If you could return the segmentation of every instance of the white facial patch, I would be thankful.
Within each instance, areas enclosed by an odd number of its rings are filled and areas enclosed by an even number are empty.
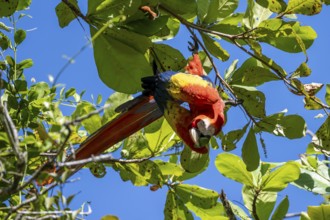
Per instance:
[[[196,128],[191,128],[189,131],[190,136],[192,139],[195,145],[197,146],[199,145],[199,141],[200,133]]]
[[[211,136],[215,134],[215,128],[210,124],[210,120],[208,119],[204,119],[200,120],[197,124],[197,127],[200,132],[204,135]]]

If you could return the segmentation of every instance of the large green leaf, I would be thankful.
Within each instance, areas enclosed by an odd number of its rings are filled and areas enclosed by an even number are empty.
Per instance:
[[[209,154],[201,154],[191,150],[188,146],[185,146],[181,154],[180,161],[181,165],[184,169],[185,170],[190,173],[197,173],[203,170],[207,165],[209,161]]]
[[[244,16],[244,14],[242,13],[235,13],[223,19],[218,23],[210,27],[211,30],[217,31],[222,33],[231,34],[233,35],[242,33],[245,31],[243,27],[240,25]],[[240,41],[239,41],[240,43],[242,42]],[[225,37],[224,39],[226,39]]]
[[[269,44],[281,50],[292,53],[302,52],[311,46],[317,36],[316,32],[314,31],[312,27],[308,26],[301,26],[299,22],[292,22],[294,21],[286,22],[281,19],[275,18],[273,19],[269,19],[262,22],[260,24],[255,32],[258,40]]]
[[[289,0],[287,7],[285,11],[285,14],[297,14],[312,15],[320,13],[322,9],[322,2],[319,0]]]
[[[150,147],[149,148],[148,142],[144,134],[140,131],[137,132],[125,139],[124,144],[122,150],[122,156],[124,156],[126,158],[139,158],[148,157],[152,155],[154,153]]]
[[[252,0],[248,0],[248,5],[244,16],[243,23],[248,29],[252,29],[258,27],[259,24],[263,21],[267,19],[271,16],[272,12],[268,9],[264,7],[261,6],[257,3]]]
[[[253,171],[257,169],[259,165],[260,159],[259,150],[258,152],[258,147],[256,139],[255,134],[252,128],[251,128],[243,144],[242,151],[242,158],[246,166],[247,171]]]
[[[68,25],[69,25],[70,22],[76,18],[76,16],[72,10],[63,2],[60,2],[56,7],[55,9],[59,24],[60,27],[62,28]],[[78,3],[77,5],[77,0],[69,0],[68,2],[74,6],[77,10],[79,10]]]
[[[184,172],[183,168],[179,165],[174,163],[167,162],[160,160],[155,160],[154,162],[157,164],[163,176],[181,176]]]
[[[150,184],[159,184],[163,181],[163,177],[161,172],[159,168],[155,162],[148,160],[140,163],[136,163],[124,164],[116,163],[112,166],[117,172],[118,170],[123,181],[131,181],[133,185],[138,186],[144,186]]]
[[[286,138],[293,139],[300,138],[304,136],[305,136],[306,129],[306,125],[305,121],[301,116],[297,115],[290,115],[284,116],[284,112],[280,112],[282,113],[278,113],[271,115],[270,115],[262,119],[255,128],[258,131],[262,130],[273,134],[279,136],[288,137]]]
[[[190,202],[196,206],[207,209],[211,208],[217,204],[218,194],[218,193],[212,190],[207,189],[200,187],[196,185],[181,184],[177,184],[174,189],[176,193],[184,203],[186,203]]]
[[[0,0],[0,18],[3,17],[7,17],[11,15],[15,12],[18,5],[19,0],[9,0],[11,1],[5,0]]]
[[[319,206],[308,206],[308,210],[307,212],[310,219],[314,220],[326,220],[330,219],[330,205],[325,205],[323,204]]]
[[[256,0],[257,3],[264,7],[269,9],[273,12],[279,13],[282,12],[286,9],[286,5],[285,1],[281,0]]]
[[[300,174],[300,170],[298,165],[296,163],[292,162],[288,162],[274,171],[273,171],[263,176],[262,180],[261,189],[264,191],[273,191],[277,192],[282,190],[287,187],[288,183],[292,182],[298,179]]]
[[[275,80],[279,80],[280,78],[271,72],[268,66],[259,61],[254,58],[250,57],[252,58],[247,59],[233,74],[231,78],[230,84],[242,85],[247,86],[258,86],[263,84],[263,83]]]
[[[241,183],[252,187],[253,185],[253,178],[251,173],[246,170],[246,166],[240,157],[237,156],[233,154],[225,153],[221,153],[216,157],[215,164],[216,167],[222,175]]]
[[[276,202],[277,197],[277,193],[273,192],[266,192],[268,193],[261,191],[257,192],[254,188],[247,186],[243,186],[242,191],[243,200],[245,205],[248,210],[255,210],[257,215],[258,216],[260,220],[265,220],[269,219],[271,212],[272,212]],[[252,215],[253,217],[253,213],[251,213]]]
[[[280,220],[284,219],[285,216],[288,210],[289,206],[289,201],[287,195],[280,203],[275,210],[271,218],[271,220]]]
[[[204,220],[228,220],[228,218],[226,215],[223,207],[222,204],[218,203],[212,207],[207,209],[196,205],[191,202],[188,202],[185,204],[188,209],[195,213],[195,215]]]
[[[164,152],[175,144],[179,140],[174,132],[168,123],[167,120],[162,120],[162,122],[161,127],[157,130],[158,131],[145,133],[145,136],[148,142],[149,147],[149,151],[150,150],[155,153]]]
[[[178,199],[174,192],[170,191],[168,191],[165,205],[164,210],[164,216],[165,220],[172,220],[177,219],[188,220],[192,220],[194,219],[192,214],[191,213],[183,203],[180,199]]]
[[[153,20],[146,17],[141,18],[143,19],[134,20],[130,22],[125,24],[125,27],[130,30],[139,34],[141,34],[149,37],[157,33],[165,27],[168,21],[169,17],[170,16],[160,16]]]
[[[212,24],[218,21],[219,19],[224,18],[228,16],[233,13],[238,6],[238,0],[197,0],[198,12],[198,17],[201,22],[205,24]]]
[[[180,26],[180,21],[172,17],[170,17],[167,21],[166,25],[160,30],[152,36],[149,38],[154,42],[166,40],[172,39],[178,33]]]
[[[209,35],[201,33],[202,38],[204,42],[205,46],[210,53],[217,58],[223,61],[225,61],[229,59],[229,54],[226,50],[221,47],[220,43],[211,38]]]
[[[243,105],[248,112],[253,116],[260,118],[262,118],[266,116],[265,109],[265,94],[259,91],[254,87],[250,87],[238,85],[232,85],[232,87],[235,93],[239,99],[243,100]]]
[[[152,49],[153,50],[155,54],[154,55],[151,51],[151,56],[153,57],[157,64],[160,72],[163,72],[169,70],[178,71],[182,69],[186,64],[186,60],[185,58],[180,51],[168,45],[164,44],[153,44]]]
[[[94,57],[100,77],[105,84],[114,90],[126,93],[135,93],[141,90],[140,83],[140,79],[145,76],[152,75],[152,69],[145,56],[147,49],[151,46],[151,42],[147,37],[122,29],[111,28],[113,29],[108,29],[98,37],[97,37],[93,43],[94,49]],[[91,34],[92,36],[97,32],[92,26],[91,29]]]

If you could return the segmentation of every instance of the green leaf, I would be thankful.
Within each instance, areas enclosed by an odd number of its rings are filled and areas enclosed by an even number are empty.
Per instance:
[[[207,165],[209,161],[209,154],[200,154],[196,152],[191,150],[189,147],[185,146],[181,154],[180,161],[181,165],[184,169],[186,171],[190,173],[196,173],[204,169]]]
[[[145,134],[145,136],[148,142],[150,150],[155,153],[164,152],[175,144],[179,140],[169,124],[168,124],[167,120],[162,120],[162,123],[160,128],[155,132],[149,132]]]
[[[157,164],[163,176],[181,176],[184,172],[183,168],[179,165],[174,163],[169,162],[165,162],[161,160],[155,160],[154,162]]]
[[[32,1],[33,0],[19,0],[18,5],[16,10],[19,11],[19,10],[23,10],[30,6],[30,5]]]
[[[112,215],[108,215],[104,216],[100,219],[103,220],[118,220],[120,219],[116,216]]]
[[[260,220],[261,219],[269,219],[270,215],[272,212],[276,202],[277,197],[277,193],[275,192],[268,192],[260,191],[258,194],[254,188],[247,186],[243,186],[242,193],[245,206],[248,210],[256,210],[256,213]]]
[[[155,20],[149,19],[150,18],[144,16],[143,19],[134,20],[125,24],[125,27],[132,31],[149,37],[157,33],[165,27],[168,21],[169,17],[170,16],[160,16],[154,19]]]
[[[294,72],[290,77],[291,78],[293,78],[306,77],[310,75],[312,70],[309,68],[306,62],[301,63],[300,65]]]
[[[94,21],[98,21],[100,20],[105,22],[109,20],[109,18],[113,18],[110,20],[117,21],[123,21],[125,20],[134,14],[138,9],[142,1],[138,0],[133,0],[135,1],[129,0],[91,0],[89,1],[88,2],[88,7],[87,16],[90,20]]]
[[[248,126],[248,124],[247,124],[241,129],[233,130],[224,135],[219,135],[220,137],[223,150],[228,151],[232,150],[236,148],[236,145],[244,135]]]
[[[295,14],[314,15],[320,13],[322,9],[322,4],[320,0],[289,0],[288,5],[284,13],[287,14]]]
[[[172,191],[168,191],[165,205],[164,210],[164,216],[165,220],[172,220],[177,219],[188,220],[192,220],[194,219],[192,214],[183,203],[180,199],[178,199],[176,195]]]
[[[151,45],[150,41],[147,37],[122,29],[111,28],[113,29],[108,29],[93,41],[94,51],[94,57],[100,78],[109,87],[117,91],[127,93],[135,93],[141,90],[140,83],[141,78],[145,76],[152,75],[152,69],[146,59],[145,54]],[[96,33],[95,29],[91,26],[91,33],[92,37]],[[125,83],[122,83],[124,79]]]
[[[237,156],[232,154],[226,153],[221,153],[216,157],[215,164],[216,167],[221,174],[229,178],[246,185],[252,187],[253,185],[253,178],[251,173],[246,170],[246,166],[240,157]]]
[[[248,0],[248,5],[244,16],[243,23],[248,29],[252,29],[258,27],[261,22],[267,19],[271,16],[272,12],[268,9],[259,5],[252,0]]]
[[[323,102],[318,98],[314,96],[310,97],[309,96],[305,96],[304,99],[304,103],[305,103],[304,107],[308,110],[318,110],[323,108],[324,107],[320,104],[318,104]]]
[[[187,19],[191,19],[196,16],[197,10],[197,5],[195,0],[179,0],[181,1],[173,0],[159,0],[159,3],[167,8],[173,13],[180,15]]]
[[[159,31],[149,38],[154,42],[168,40],[174,38],[178,32],[180,27],[180,21],[172,17],[170,17],[167,21],[166,25]]]
[[[148,160],[140,163],[123,164],[117,163],[114,164],[113,167],[115,170],[119,171],[121,177],[123,181],[131,181],[133,185],[138,186],[144,186],[150,184],[158,184],[162,182],[163,181],[163,177],[161,172],[159,168],[155,162]]]
[[[253,86],[257,86],[261,85],[266,82],[277,80],[281,79],[270,71],[269,67],[268,67],[258,60],[252,57],[248,59],[233,73],[230,83],[230,84],[235,85]]]
[[[304,120],[301,116],[297,115],[290,115],[284,116],[284,112],[280,112],[282,113],[277,113],[266,117],[259,121],[257,127],[255,127],[256,131],[257,132],[261,130],[264,131],[271,133],[277,136],[282,136],[291,139],[301,138],[301,137],[305,136],[306,128],[306,124]]]
[[[16,68],[21,70],[32,67],[33,65],[33,60],[31,59],[26,59],[17,64]]]
[[[196,216],[197,216],[201,219],[206,220],[228,220],[228,218],[226,215],[223,207],[222,204],[218,203],[214,206],[210,208],[206,209],[196,205],[190,202],[188,202],[185,204],[188,209],[194,212]]]
[[[7,17],[11,15],[15,12],[18,5],[19,0],[0,0],[0,18],[3,17]]]
[[[260,160],[260,156],[258,151],[258,147],[255,135],[252,128],[250,128],[250,130],[243,144],[242,151],[242,158],[246,166],[247,171],[251,172],[257,169],[259,165]]]
[[[182,69],[186,64],[186,60],[185,58],[180,51],[168,45],[164,44],[153,44],[152,48],[155,53],[156,54],[151,53],[152,58],[156,60],[158,67],[161,72],[168,70],[170,70],[177,71]],[[155,57],[156,55],[157,59],[155,59],[154,55]],[[161,63],[159,65],[158,61],[159,62]]]
[[[122,153],[125,152],[125,158],[130,158],[128,159],[135,158],[139,158],[148,157],[152,155],[153,153],[152,148],[151,150],[149,146],[146,137],[141,133],[143,132],[139,131],[137,132],[125,139],[124,144],[122,151]]]
[[[330,219],[330,205],[323,205],[323,204],[319,206],[308,206],[308,208],[307,212],[309,217],[314,220],[314,219],[321,220],[325,220]]]
[[[271,220],[280,220],[284,219],[285,216],[287,212],[289,207],[289,203],[288,196],[286,196],[280,203],[275,210],[271,218]]]
[[[224,18],[228,16],[233,13],[238,6],[238,0],[197,0],[198,17],[201,22],[205,24],[212,24],[216,22],[222,18]]]
[[[299,22],[291,21],[287,22],[277,18],[272,18],[274,19],[269,19],[261,22],[258,28],[255,32],[256,36],[259,41],[267,43],[279,49],[290,53],[294,53],[303,52],[310,47],[313,43],[317,36],[316,32],[314,31],[312,27],[308,26],[301,26]]]
[[[132,99],[132,96],[128,94],[121,93],[115,92],[109,97],[105,103],[105,105],[109,105],[109,107],[104,110],[104,113],[102,117],[102,124],[104,124],[112,119],[116,116],[118,112],[115,111],[116,108],[127,101]]]
[[[85,128],[89,134],[91,134],[100,128],[102,124],[101,123],[101,119],[100,115],[96,114],[93,115],[82,121],[82,124]],[[84,102],[80,102],[77,106],[76,109],[72,115],[73,118],[76,118],[88,115],[91,112],[96,110],[96,109],[91,103],[82,101]]]
[[[0,22],[0,29],[7,31],[7,32],[10,31],[10,27],[9,27],[5,24],[2,22]]]
[[[8,48],[11,44],[10,40],[7,36],[0,32],[0,46],[2,50],[4,50],[8,49]]]
[[[75,19],[76,17],[75,13],[63,2],[60,2],[56,7],[55,9],[59,24],[60,27],[63,28],[69,25],[71,21]],[[69,0],[68,2],[72,4],[78,11],[79,9],[79,7],[77,3],[77,0]]]
[[[257,3],[264,7],[269,9],[273,12],[279,13],[284,11],[286,8],[286,3],[282,0],[256,0]]]
[[[26,34],[25,30],[19,29],[15,32],[14,36],[14,40],[17,45],[21,44],[25,39],[26,38]]]
[[[244,14],[240,13],[235,13],[223,19],[218,23],[210,27],[210,30],[218,31],[219,32],[234,35],[240,34],[244,32],[246,32],[241,24],[244,16]],[[244,41],[237,41],[241,44],[244,44]],[[224,38],[225,40],[227,39],[225,38]]]
[[[232,85],[232,87],[235,93],[239,99],[243,100],[243,105],[250,114],[256,117],[261,118],[265,117],[266,113],[265,112],[265,97],[264,93],[261,92],[256,89],[257,88],[244,86],[236,85]]]
[[[313,144],[319,149],[326,150],[324,151],[330,152],[330,117],[329,115],[323,124],[322,124],[315,134],[316,135],[316,139],[313,138]]]
[[[228,60],[230,55],[229,54],[226,50],[221,47],[220,43],[211,38],[209,35],[201,33],[202,38],[204,42],[205,46],[210,53],[217,58],[223,61],[224,61]]]
[[[330,84],[326,84],[326,89],[325,100],[328,105],[330,105]]]
[[[174,189],[176,193],[184,203],[186,203],[190,202],[196,206],[207,209],[211,208],[217,204],[218,194],[218,193],[212,190],[207,189],[200,187],[196,185],[180,184],[179,184],[174,187]]]
[[[287,187],[288,183],[292,182],[298,179],[300,174],[300,170],[298,165],[296,163],[292,162],[287,162],[282,166],[271,172],[263,176],[262,181],[261,187],[263,191],[273,191],[278,192],[282,190]]]

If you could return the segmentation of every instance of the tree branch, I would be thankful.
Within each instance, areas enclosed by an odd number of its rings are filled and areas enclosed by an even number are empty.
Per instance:
[[[229,220],[236,220],[235,214],[233,212],[230,204],[228,200],[227,201],[226,193],[225,195],[224,190],[221,190],[221,192],[219,196],[220,196],[220,199],[222,203],[226,213],[229,218]]]

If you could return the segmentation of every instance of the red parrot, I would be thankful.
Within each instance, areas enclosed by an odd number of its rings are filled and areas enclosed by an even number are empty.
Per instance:
[[[87,159],[91,156],[100,154],[110,147],[141,129],[164,115],[165,118],[172,128],[183,141],[187,145],[194,151],[204,154],[208,152],[207,144],[212,136],[217,134],[221,129],[225,121],[223,112],[224,108],[224,103],[219,95],[217,90],[209,78],[204,73],[201,62],[197,53],[193,53],[193,59],[189,61],[186,67],[186,73],[180,72],[168,71],[151,76],[142,78],[142,86],[145,90],[143,94],[123,104],[115,110],[121,113],[114,119],[103,126],[84,141],[76,151],[74,155],[75,160]],[[72,156],[67,160],[73,160]],[[184,105],[188,103],[189,107]]]

